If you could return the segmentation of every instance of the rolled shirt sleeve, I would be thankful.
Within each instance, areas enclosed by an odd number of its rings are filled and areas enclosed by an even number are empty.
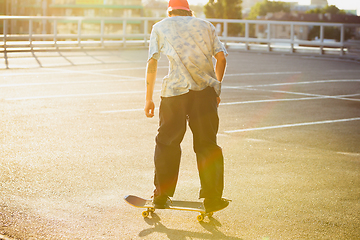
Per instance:
[[[153,29],[151,33],[149,45],[148,61],[152,58],[156,60],[160,60],[160,51],[159,40],[159,36],[156,30]]]
[[[218,36],[217,36],[215,27],[211,24],[211,29],[214,41],[213,48],[213,56],[214,56],[218,53],[222,51],[222,53],[223,51],[226,58],[228,55],[228,53],[223,43],[220,41]]]

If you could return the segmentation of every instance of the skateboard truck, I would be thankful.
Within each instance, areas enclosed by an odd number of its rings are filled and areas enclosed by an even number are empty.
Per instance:
[[[142,212],[142,216],[145,218],[147,218],[150,214],[155,212],[155,208],[148,208],[147,210]]]
[[[207,215],[209,218],[213,216],[213,212],[209,212],[209,213],[202,212],[202,209],[199,209],[195,210],[188,210],[191,211],[196,211],[198,210],[200,214],[195,218],[200,222],[202,222],[205,218]],[[143,210],[142,215],[145,219],[146,218],[151,214],[155,212],[155,208],[151,207],[150,208],[146,208],[148,209],[144,211]],[[186,210],[184,209],[168,208],[165,209],[183,210]]]

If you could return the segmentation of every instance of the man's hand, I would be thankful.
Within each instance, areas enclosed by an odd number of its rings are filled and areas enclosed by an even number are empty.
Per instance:
[[[217,97],[217,105],[218,107],[221,101],[220,97]]]
[[[155,104],[154,103],[152,100],[147,100],[145,103],[145,107],[144,109],[146,117],[150,118],[154,117]]]

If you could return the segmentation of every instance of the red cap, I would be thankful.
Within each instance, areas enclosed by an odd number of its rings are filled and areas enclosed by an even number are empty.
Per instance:
[[[170,0],[169,3],[168,7],[168,11],[177,10],[175,9],[180,9],[190,11],[190,8],[188,3],[187,0]]]

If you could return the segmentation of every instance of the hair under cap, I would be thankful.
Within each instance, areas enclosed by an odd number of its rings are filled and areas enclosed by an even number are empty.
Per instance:
[[[170,11],[178,9],[190,11],[190,8],[187,0],[170,0],[169,3],[168,7],[168,11]]]

